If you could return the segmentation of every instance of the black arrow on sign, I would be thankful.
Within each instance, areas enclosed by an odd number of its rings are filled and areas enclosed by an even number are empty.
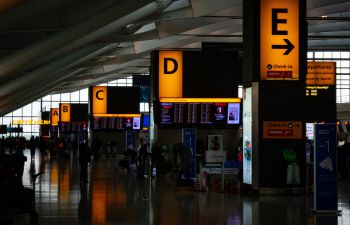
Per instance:
[[[286,45],[272,45],[272,49],[286,49],[286,50],[283,54],[283,55],[287,55],[294,49],[294,45],[287,39],[282,39],[285,41]]]

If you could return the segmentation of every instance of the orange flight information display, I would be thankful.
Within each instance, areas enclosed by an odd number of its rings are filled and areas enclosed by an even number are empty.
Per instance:
[[[299,0],[260,0],[260,7],[260,80],[299,80]]]

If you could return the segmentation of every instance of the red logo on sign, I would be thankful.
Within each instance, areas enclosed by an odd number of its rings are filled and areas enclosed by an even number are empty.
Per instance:
[[[270,136],[293,136],[293,130],[289,129],[268,129],[267,131],[267,135]]]
[[[267,71],[267,77],[270,78],[292,78],[292,71]]]

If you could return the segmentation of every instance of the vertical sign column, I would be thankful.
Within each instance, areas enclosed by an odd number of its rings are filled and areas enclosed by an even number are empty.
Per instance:
[[[260,0],[260,15],[260,80],[299,80],[299,0]]]
[[[337,162],[336,153],[336,124],[316,124],[315,127],[315,140],[314,163],[314,203],[315,211],[321,213],[329,213],[333,212],[336,213],[338,208],[337,201],[337,167],[336,160]]]
[[[182,87],[183,65],[183,55],[181,51],[159,51],[159,98],[164,97],[182,97]]]
[[[185,149],[184,148],[182,154],[184,158],[182,163],[184,163],[185,164],[183,174],[184,177],[189,179],[190,178],[195,178],[196,176],[196,129],[194,128],[183,128],[182,133],[182,141],[184,145]]]
[[[51,122],[51,126],[57,126],[59,121],[59,109],[57,108],[51,108],[51,116],[50,114],[51,118],[50,116]]]
[[[61,103],[60,106],[60,112],[59,116],[60,118],[60,122],[70,122],[71,120],[71,107],[70,103]]]
[[[105,86],[96,86],[92,87],[92,115],[97,114],[106,114],[107,112],[107,87]]]

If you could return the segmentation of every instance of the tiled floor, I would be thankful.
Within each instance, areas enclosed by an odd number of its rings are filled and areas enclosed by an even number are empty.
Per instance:
[[[169,177],[157,181],[138,178],[133,174],[125,174],[123,170],[115,171],[116,159],[112,157],[102,157],[98,162],[94,162],[89,168],[89,178],[90,182],[85,185],[79,183],[77,159],[60,161],[53,159],[45,163],[40,161],[37,153],[35,160],[26,162],[23,181],[25,186],[32,186],[29,177],[31,170],[38,172],[41,167],[46,173],[40,177],[35,184],[36,194],[36,208],[40,215],[38,224],[49,225],[67,225],[88,224],[99,225],[106,224],[125,225],[129,224],[150,225],[255,225],[310,225],[314,224],[321,225],[350,225],[350,181],[340,183],[339,201],[339,207],[342,211],[342,215],[314,216],[309,213],[309,198],[302,196],[245,196],[208,192],[175,191],[175,181]],[[15,224],[29,224],[29,215],[15,215]],[[25,151],[28,158],[29,151]]]

